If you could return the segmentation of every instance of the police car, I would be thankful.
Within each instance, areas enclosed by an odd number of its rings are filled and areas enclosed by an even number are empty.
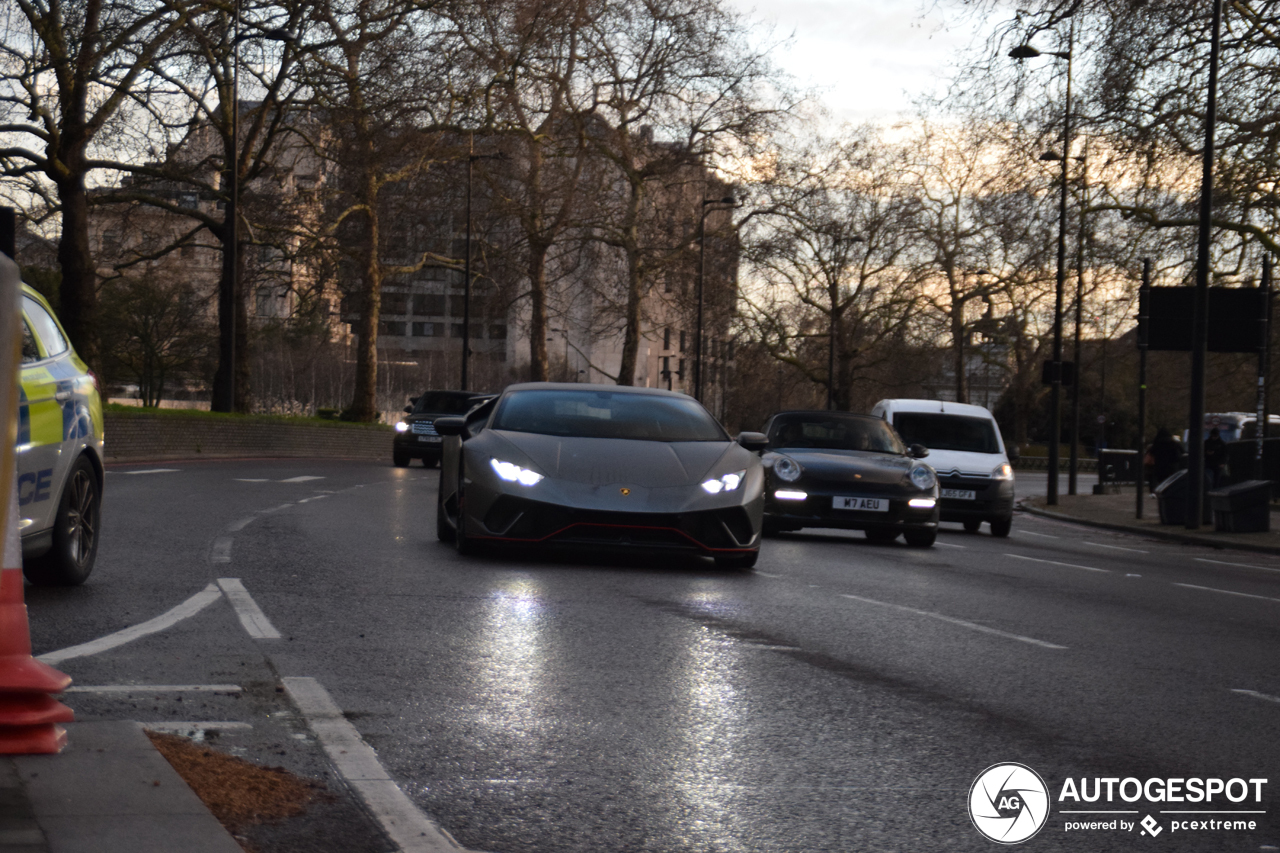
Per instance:
[[[75,585],[84,582],[91,572],[98,551],[103,483],[103,412],[96,380],[74,351],[47,302],[34,290],[23,284],[19,418],[16,453],[19,521],[25,577],[36,585]]]

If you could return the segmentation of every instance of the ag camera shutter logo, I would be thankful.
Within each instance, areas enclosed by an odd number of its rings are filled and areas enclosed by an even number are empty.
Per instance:
[[[1049,812],[1049,794],[1044,780],[1032,768],[1016,763],[999,763],[988,768],[976,778],[969,793],[968,808],[971,819],[976,829],[989,840],[1003,844],[1017,844],[1032,838],[1046,823]]]

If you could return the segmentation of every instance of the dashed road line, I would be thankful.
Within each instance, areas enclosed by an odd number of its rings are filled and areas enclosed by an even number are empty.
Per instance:
[[[1248,689],[1231,689],[1231,692],[1246,696],[1275,703],[1280,703],[1280,697],[1275,696]]]
[[[231,536],[220,536],[214,540],[211,549],[210,561],[213,563],[231,563],[230,553],[233,541]]]
[[[37,659],[54,666],[66,660],[93,655],[115,648],[140,638],[166,629],[181,621],[194,615],[221,597],[222,593],[216,584],[211,584],[167,612],[147,621],[85,643],[40,655]]]
[[[1029,557],[1017,554],[1007,553],[1006,556],[1027,561],[1072,568],[1101,573],[1111,573],[1111,570],[1101,568],[1068,563]]]
[[[270,480],[263,478],[232,478],[237,482],[257,483],[270,482]]]
[[[441,828],[418,809],[379,763],[376,753],[363,740],[319,681],[309,677],[285,677],[283,681],[286,691],[305,718],[339,773],[361,797],[402,853],[458,853],[462,848]]]
[[[1212,592],[1222,594],[1280,603],[1280,598],[1270,597],[1233,591],[1176,582],[1172,585],[1190,589]]]
[[[862,602],[890,608],[935,619],[969,629],[1051,649],[1064,650],[1068,647],[1029,637],[1019,635],[938,613],[862,597],[849,594],[841,594],[841,597]]]
[[[181,469],[156,468],[158,469],[131,470],[118,472],[121,473],[131,475],[137,475],[163,473],[176,472],[180,471]]]
[[[1061,538],[1058,536],[1034,532],[1025,530],[1019,530],[1020,534],[1044,538],[1051,538],[1056,539]]]
[[[306,475],[299,476],[287,479],[283,479],[277,482],[286,483],[299,483],[322,479],[324,479],[324,476]]]
[[[221,578],[216,582],[233,607],[242,625],[250,636],[255,639],[280,639],[281,635],[258,606],[238,578]]]
[[[1084,540],[1082,544],[1114,550],[1143,554],[1149,554],[1149,551],[1112,545]]]
[[[1193,558],[1197,561],[1211,564],[1249,568],[1272,572],[1280,573],[1280,568],[1272,567],[1267,567],[1250,564],[1246,564],[1216,560],[1205,558]]]
[[[762,577],[773,579],[778,579],[783,577],[782,575],[756,571],[752,574]]]
[[[955,544],[935,541],[934,545],[938,547],[945,547],[961,549],[966,549],[968,546],[959,545]]]

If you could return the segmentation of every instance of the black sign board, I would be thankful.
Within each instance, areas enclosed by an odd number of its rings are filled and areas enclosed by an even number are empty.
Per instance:
[[[1213,287],[1209,289],[1208,334],[1208,352],[1256,352],[1262,347],[1260,319],[1266,315],[1266,296],[1262,289]],[[1149,318],[1146,331],[1147,349],[1155,351],[1191,351],[1195,287],[1154,287],[1149,289],[1149,300],[1145,312]]]

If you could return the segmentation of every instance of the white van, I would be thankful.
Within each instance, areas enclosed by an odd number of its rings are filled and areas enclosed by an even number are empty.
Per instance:
[[[989,523],[992,536],[1007,537],[1011,529],[1014,501],[1014,476],[1000,431],[991,412],[980,406],[942,401],[910,399],[887,399],[877,403],[870,413],[889,421],[908,445],[919,444],[930,450],[927,461],[937,472],[940,488],[940,520],[962,522],[967,531],[976,532],[984,521]]]

